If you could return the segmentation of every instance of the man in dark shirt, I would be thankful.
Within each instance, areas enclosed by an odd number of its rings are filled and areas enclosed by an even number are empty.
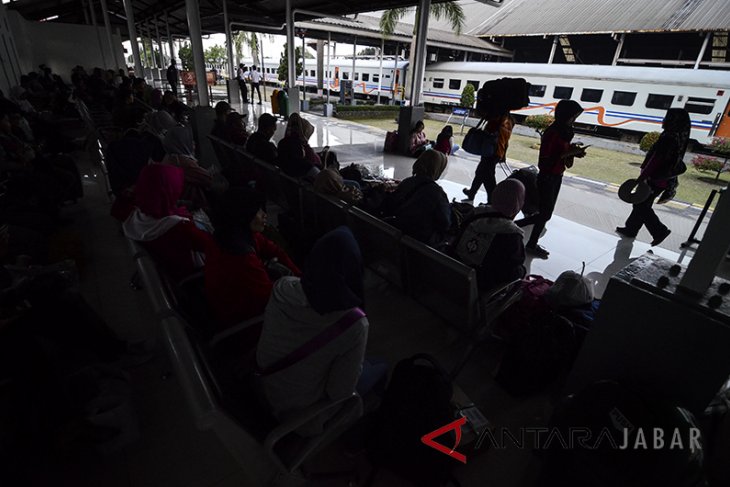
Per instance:
[[[247,151],[256,157],[264,161],[274,164],[278,156],[276,145],[270,140],[276,132],[277,124],[276,118],[272,115],[268,113],[264,113],[259,117],[258,128],[256,132],[249,136],[246,146]]]
[[[178,70],[174,59],[172,59],[169,67],[168,67],[166,76],[169,83],[171,87],[171,91],[177,96],[178,92],[178,82],[179,84]]]

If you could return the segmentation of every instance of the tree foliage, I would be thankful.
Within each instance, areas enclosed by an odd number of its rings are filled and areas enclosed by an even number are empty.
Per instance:
[[[183,70],[188,71],[192,71],[194,66],[192,49],[189,43],[185,43],[178,51],[178,56],[180,60]]]
[[[475,101],[475,88],[471,83],[467,83],[463,90],[461,95],[460,106],[468,108],[473,108]]]
[[[525,120],[525,125],[534,129],[541,135],[554,121],[554,117],[549,115],[534,115],[528,116]]]
[[[644,152],[648,152],[653,146],[659,138],[661,132],[649,132],[644,135],[640,141],[640,149]]]
[[[451,27],[456,34],[460,35],[465,23],[465,15],[461,6],[454,1],[439,3],[432,3],[429,10],[429,15],[438,20],[444,18],[449,22]],[[404,16],[413,9],[410,7],[403,7],[387,10],[382,14],[380,21],[380,26],[384,36],[391,35],[395,32],[395,28]],[[415,35],[415,28],[418,23],[418,19],[420,12],[416,11],[416,21],[413,28]]]
[[[227,59],[227,55],[225,47],[216,44],[210,47],[204,51],[204,56],[206,64],[216,69],[220,69]]]
[[[285,43],[281,57],[279,66],[277,70],[278,78],[281,81],[286,81],[288,74],[288,63],[287,44]],[[296,70],[296,75],[298,76],[302,74],[303,67],[301,62],[302,56],[301,50],[300,46],[295,48]]]
[[[358,52],[358,56],[373,56],[377,54],[377,52],[376,48],[372,47],[367,47]]]

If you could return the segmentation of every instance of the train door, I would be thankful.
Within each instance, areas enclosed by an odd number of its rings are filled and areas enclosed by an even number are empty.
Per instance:
[[[728,103],[723,112],[720,116],[717,124],[717,128],[714,135],[718,137],[730,137],[730,103]]]

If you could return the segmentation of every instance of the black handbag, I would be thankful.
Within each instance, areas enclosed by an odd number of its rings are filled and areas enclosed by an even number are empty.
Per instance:
[[[496,134],[486,132],[484,129],[487,123],[487,119],[481,119],[477,126],[469,130],[463,141],[463,148],[465,151],[478,156],[487,157],[491,156],[495,153],[496,145]]]

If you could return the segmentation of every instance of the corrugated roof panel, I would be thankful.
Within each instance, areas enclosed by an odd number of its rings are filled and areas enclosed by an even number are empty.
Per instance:
[[[730,30],[730,1],[725,0],[518,0],[512,0],[468,33],[484,36],[545,35],[581,33],[656,31],[689,31]]]

